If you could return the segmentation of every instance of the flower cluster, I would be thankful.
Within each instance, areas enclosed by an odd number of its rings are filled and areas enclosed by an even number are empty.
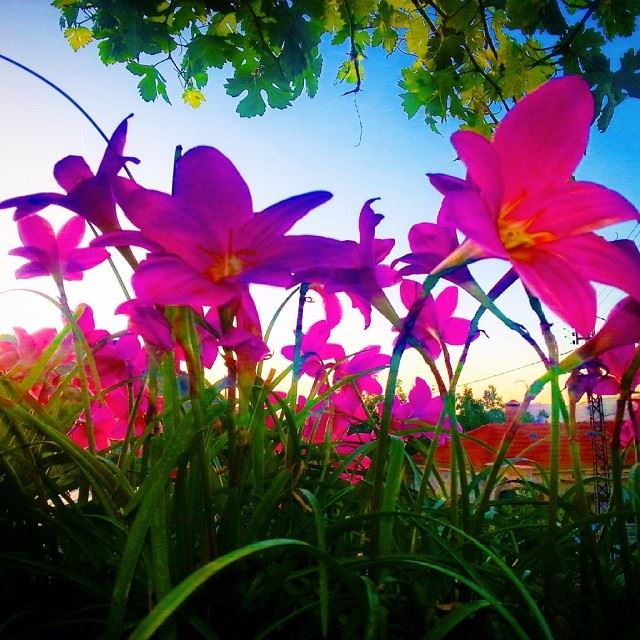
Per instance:
[[[338,456],[347,456],[376,437],[380,420],[386,420],[385,433],[442,440],[451,426],[442,397],[433,397],[428,379],[418,376],[405,401],[397,396],[384,405],[367,401],[383,393],[375,374],[389,366],[390,359],[377,344],[352,355],[330,337],[343,315],[336,294],[346,294],[369,327],[373,307],[425,358],[440,390],[446,387],[434,364],[444,354],[450,380],[454,378],[447,347],[467,345],[477,336],[469,320],[455,316],[460,288],[478,287],[468,265],[485,257],[507,260],[528,292],[583,335],[591,334],[596,321],[596,300],[592,281],[613,285],[631,296],[613,315],[630,312],[636,322],[640,300],[640,260],[637,252],[593,233],[606,225],[640,218],[635,208],[622,196],[599,185],[573,180],[573,172],[585,151],[594,104],[585,81],[573,76],[550,81],[517,104],[499,125],[491,141],[471,131],[456,132],[451,141],[468,170],[465,180],[440,174],[430,174],[431,183],[445,196],[436,223],[421,221],[408,232],[411,252],[385,265],[395,240],[375,237],[383,216],[372,209],[376,198],[365,202],[358,217],[359,240],[342,242],[329,237],[291,234],[292,226],[332,197],[326,190],[296,195],[255,213],[250,190],[234,165],[220,150],[204,146],[191,149],[177,160],[171,194],[148,189],[119,173],[133,159],[124,155],[127,119],[117,126],[95,175],[81,156],[68,156],[55,165],[54,176],[66,193],[37,193],[4,200],[0,208],[14,208],[23,245],[10,253],[28,260],[16,273],[18,278],[52,275],[65,301],[63,280],[75,280],[108,257],[106,246],[120,249],[134,269],[131,280],[136,299],[123,302],[116,311],[129,317],[128,331],[117,338],[94,328],[90,308],[82,313],[72,332],[87,356],[71,379],[85,394],[85,404],[69,434],[78,444],[104,449],[114,441],[138,437],[152,428],[162,428],[161,398],[146,381],[152,364],[167,353],[179,371],[185,362],[190,379],[221,356],[228,370],[226,388],[241,414],[251,401],[258,365],[269,353],[251,288],[254,283],[287,289],[302,284],[323,296],[326,314],[280,352],[293,363],[294,377],[307,376],[313,381],[310,393],[299,402],[307,413],[300,435],[310,445],[331,444]],[[47,330],[30,336],[18,329],[15,338],[0,340],[0,371],[19,382],[54,337]],[[60,380],[60,368],[80,357],[65,339],[31,393],[45,403]],[[610,377],[617,379],[632,357],[638,331],[627,342],[601,356]],[[37,212],[52,204],[64,207],[74,214],[57,233]],[[443,276],[452,284],[434,295],[408,276]],[[89,247],[79,248],[87,221],[102,233]],[[398,313],[386,292],[396,287],[406,313]],[[581,349],[592,358],[601,353],[602,337]],[[356,462],[360,472],[369,464],[365,453]],[[122,229],[118,208],[134,228]],[[144,255],[135,260],[131,247]],[[588,360],[580,356],[574,367]]]

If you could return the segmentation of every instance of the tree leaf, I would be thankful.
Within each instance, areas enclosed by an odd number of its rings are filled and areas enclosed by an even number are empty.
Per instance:
[[[88,45],[94,38],[92,30],[86,27],[70,27],[64,30],[64,35],[65,37],[75,52]]]
[[[199,89],[193,88],[186,88],[182,95],[183,101],[190,106],[195,109],[199,108],[206,99],[203,93]]]

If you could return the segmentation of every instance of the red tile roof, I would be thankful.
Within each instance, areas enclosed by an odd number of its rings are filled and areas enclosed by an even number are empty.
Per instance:
[[[550,423],[526,423],[519,425],[515,436],[508,450],[507,458],[519,466],[534,466],[539,465],[546,469],[550,467]],[[481,426],[465,434],[461,434],[461,441],[474,468],[480,469],[493,463],[497,451],[508,426],[506,423],[494,423]],[[582,468],[593,468],[593,430],[589,422],[582,422],[576,424],[576,435],[579,448]],[[559,456],[559,470],[569,470],[573,467],[569,444],[569,439],[564,426],[561,425]],[[450,460],[450,443],[439,446],[436,455],[436,462],[442,466],[447,467]],[[610,443],[613,422],[605,422],[608,443]],[[629,455],[628,462],[632,462]]]

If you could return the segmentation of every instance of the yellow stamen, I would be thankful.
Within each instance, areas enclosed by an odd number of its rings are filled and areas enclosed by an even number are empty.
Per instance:
[[[535,215],[525,220],[509,220],[508,217],[518,206],[524,198],[523,195],[505,204],[500,211],[497,222],[499,235],[505,249],[509,250],[532,247],[538,244],[552,241],[556,239],[552,233],[546,231],[532,232],[527,231],[535,219]]]
[[[214,264],[206,271],[209,278],[214,281],[217,281],[223,278],[237,275],[243,271],[243,261],[235,254],[224,253],[226,254],[214,256]]]

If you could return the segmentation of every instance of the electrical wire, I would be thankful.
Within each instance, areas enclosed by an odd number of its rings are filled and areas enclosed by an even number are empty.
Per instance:
[[[465,386],[471,385],[501,376],[510,373],[518,371],[531,366],[538,365],[542,365],[543,363],[539,361],[534,361],[514,368],[497,373],[486,376],[482,378],[471,381],[464,382],[460,382],[460,385]],[[561,356],[567,355],[574,350],[570,350],[559,354]]]

